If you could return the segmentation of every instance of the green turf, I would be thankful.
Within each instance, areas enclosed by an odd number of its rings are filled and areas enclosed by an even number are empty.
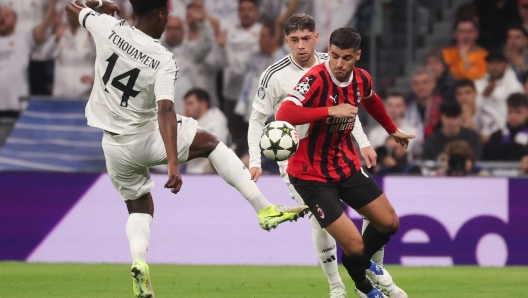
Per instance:
[[[213,298],[236,297],[244,298],[259,297],[281,298],[294,297],[328,297],[328,287],[322,272],[318,267],[258,267],[236,266],[189,266],[151,265],[151,274],[155,291],[157,297]],[[132,297],[131,282],[128,265],[40,264],[14,263],[0,263],[0,297],[74,297],[78,298],[91,297]],[[390,266],[388,268],[398,285],[407,291],[410,297],[439,297],[460,298],[479,297],[528,297],[528,288],[525,283],[528,278],[528,269],[524,267],[494,268],[463,267],[447,268],[421,268]],[[352,283],[342,267],[341,272],[350,293],[349,297],[354,297]]]

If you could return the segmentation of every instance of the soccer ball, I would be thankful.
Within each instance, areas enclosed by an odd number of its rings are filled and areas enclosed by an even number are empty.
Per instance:
[[[262,154],[268,158],[275,161],[283,161],[289,159],[297,150],[299,141],[297,132],[294,126],[287,122],[281,121],[273,121],[266,125],[261,136],[260,143],[259,143]]]

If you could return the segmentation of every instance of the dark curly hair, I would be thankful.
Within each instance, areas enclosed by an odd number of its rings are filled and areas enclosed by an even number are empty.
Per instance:
[[[133,8],[134,14],[141,16],[145,15],[155,10],[160,9],[166,6],[169,0],[129,0]]]

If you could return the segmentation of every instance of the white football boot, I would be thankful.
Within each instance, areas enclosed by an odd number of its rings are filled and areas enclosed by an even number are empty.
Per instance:
[[[366,274],[369,279],[375,287],[379,289],[385,295],[390,298],[408,298],[408,296],[401,288],[397,287],[388,271],[385,269],[379,266],[375,263],[371,261],[371,265],[369,269],[366,270]]]

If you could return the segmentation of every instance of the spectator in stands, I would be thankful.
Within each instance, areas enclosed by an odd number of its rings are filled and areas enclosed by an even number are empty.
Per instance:
[[[521,82],[525,91],[525,94],[528,94],[528,72],[527,72],[523,74]]]
[[[208,34],[208,38],[213,41],[211,44],[211,49],[204,59],[196,62],[195,66],[197,74],[193,79],[193,83],[197,88],[206,90],[210,97],[212,106],[220,107],[220,102],[218,97],[217,82],[217,72],[222,68],[222,58],[221,53],[216,41],[213,28],[211,25],[211,19],[207,13],[207,21],[202,21],[201,19],[202,11],[205,11],[204,6],[198,3],[192,2],[187,7],[186,21],[187,21],[188,32],[187,37],[189,44],[198,43],[203,39],[203,34]]]
[[[463,127],[478,131],[478,118],[476,102],[477,98],[477,93],[476,88],[474,82],[468,79],[464,79],[457,82],[456,91],[456,98],[461,107],[462,113],[462,125]]]
[[[486,72],[486,59],[487,51],[475,44],[479,34],[478,29],[478,25],[472,20],[456,20],[454,37],[456,41],[455,45],[450,47],[444,48],[443,53],[444,59],[456,80],[460,80],[466,78],[473,80],[482,78]]]
[[[473,149],[467,141],[461,140],[455,140],[447,144],[444,151],[441,156],[443,160],[443,168],[439,171],[438,175],[455,176],[476,176],[474,175],[483,176],[489,176],[490,174],[488,171],[483,169],[475,164],[476,160],[475,153]]]
[[[185,25],[179,17],[170,16],[167,23],[164,38],[161,43],[170,50],[177,57],[179,72],[184,75],[178,76],[175,87],[176,92],[175,97],[175,107],[176,111],[181,112],[183,107],[183,95],[196,86],[195,78],[198,78],[198,69],[197,65],[202,63],[211,50],[214,40],[214,34],[212,26],[206,19],[206,13],[202,6],[193,6],[189,13],[198,25],[199,29],[201,33],[198,39],[190,41],[185,31]]]
[[[490,53],[486,58],[488,65],[487,67],[488,71],[485,77],[475,82],[476,89],[478,94],[477,99],[477,112],[479,115],[479,132],[483,138],[483,141],[486,142],[490,135],[497,130],[505,127],[506,123],[507,109],[506,100],[511,94],[519,92],[524,93],[524,89],[517,79],[513,70],[509,67],[507,59],[501,51],[496,51]]]
[[[528,175],[528,155],[525,155],[521,160],[521,175]]]
[[[228,120],[228,125],[234,141],[240,140],[241,145],[248,131],[240,128],[243,122],[243,118],[235,113],[234,111],[242,86],[246,70],[249,66],[252,58],[259,50],[259,38],[262,28],[262,24],[257,22],[259,14],[258,0],[240,0],[238,13],[240,22],[238,25],[228,27],[226,30],[217,35],[218,44],[223,52],[224,61],[223,82],[223,110]]]
[[[54,80],[52,95],[56,97],[67,98],[80,98],[88,96],[94,81],[95,46],[93,39],[87,30],[80,28],[79,22],[73,22],[67,17],[67,25],[63,21],[62,14],[57,14],[54,38],[50,38],[46,43],[45,49],[50,51],[55,59]]]
[[[0,101],[0,114],[18,115],[22,108],[20,98],[29,95],[29,87],[27,75],[31,50],[37,45],[42,44],[46,39],[46,33],[49,26],[53,23],[55,11],[56,0],[51,1],[45,16],[40,24],[34,27],[32,31],[27,32],[17,29],[17,16],[14,10],[8,7],[2,7],[0,10],[0,94],[2,97]]]
[[[462,127],[462,111],[460,105],[457,103],[443,103],[441,107],[441,121],[442,125],[440,129],[435,132],[430,138],[426,139],[423,150],[422,160],[436,160],[443,151],[448,143],[455,140],[463,140],[468,142],[475,153],[478,160],[480,158],[481,146],[480,137],[476,131]]]
[[[509,26],[514,23],[518,23],[520,19],[517,6],[517,0],[474,0],[474,3],[477,8],[480,28],[480,35],[478,40],[478,44],[487,49],[490,50],[496,49],[505,43],[506,31]]]
[[[348,26],[355,15],[361,1],[355,0],[325,0],[323,1],[313,1],[313,15],[318,33],[319,33],[319,41],[315,46],[315,51],[327,53],[328,48],[328,43],[331,33],[337,28]]]
[[[523,25],[524,29],[528,31],[528,0],[518,0],[518,9],[521,19],[522,27]]]
[[[509,28],[507,32],[507,39],[506,44],[505,55],[516,74],[519,81],[522,81],[522,77],[524,73],[528,70],[528,33],[524,27],[517,25]]]
[[[238,115],[243,116],[246,123],[248,122],[252,109],[252,105],[253,99],[257,93],[260,75],[271,65],[288,55],[280,47],[280,42],[281,34],[280,30],[273,21],[269,21],[263,24],[263,25],[259,41],[260,51],[251,58],[251,62],[246,72],[242,89],[239,96],[235,111]]]
[[[205,90],[199,89],[192,89],[186,93],[184,97],[185,105],[185,116],[193,118],[197,120],[199,127],[215,135],[221,142],[226,142],[229,134],[228,131],[226,118],[220,109],[211,106],[209,96]],[[186,172],[193,174],[202,174],[214,172],[207,158],[201,158],[190,161],[186,163]]]
[[[376,148],[377,158],[376,166],[373,169],[373,174],[379,176],[384,176],[388,174],[421,175],[421,168],[410,162],[408,159],[406,150],[391,137],[387,137],[384,146]]]
[[[280,28],[289,17],[296,12],[301,0],[291,0],[287,1],[283,0],[259,0],[259,8],[260,13],[259,20],[262,23],[269,22],[273,22]]]
[[[479,23],[478,12],[476,6],[472,3],[467,3],[460,5],[457,9],[455,15],[455,19],[458,20],[471,20],[477,24]]]
[[[411,82],[413,93],[410,97],[410,103],[404,118],[406,122],[413,126],[418,130],[417,135],[424,139],[430,136],[440,121],[440,112],[439,108],[443,101],[442,98],[434,93],[436,86],[434,73],[430,70],[424,67],[418,67],[413,72]]]
[[[519,161],[523,156],[528,154],[528,97],[524,94],[516,93],[509,96],[507,100],[507,125],[502,129],[495,131],[491,136],[489,140],[484,147],[483,156],[483,160],[498,160]]]
[[[455,101],[455,91],[456,81],[445,63],[441,49],[436,48],[430,50],[425,56],[424,65],[432,71],[435,75],[436,80],[436,84],[435,93],[439,95],[444,101]]]
[[[416,135],[416,138],[409,142],[409,146],[407,151],[410,159],[414,159],[414,157],[420,155],[421,148],[423,141],[422,134],[418,134],[417,128],[403,119],[407,110],[404,96],[402,93],[394,92],[387,95],[385,102],[386,111],[397,127],[409,134]],[[386,140],[388,135],[381,125],[377,124],[369,133],[368,138],[373,149],[386,145]]]

